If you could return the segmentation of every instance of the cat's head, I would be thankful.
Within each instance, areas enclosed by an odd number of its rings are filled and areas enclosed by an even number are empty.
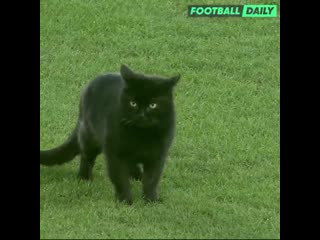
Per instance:
[[[125,84],[121,99],[122,121],[123,126],[144,128],[153,127],[160,127],[167,123],[174,117],[173,89],[180,79],[180,75],[168,78],[162,77],[144,75],[144,74],[134,72],[125,65],[122,65],[120,71],[121,75],[124,80]]]

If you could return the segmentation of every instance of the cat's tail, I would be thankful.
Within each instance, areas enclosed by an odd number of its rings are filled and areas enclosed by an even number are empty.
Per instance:
[[[78,128],[76,128],[72,133],[71,135],[64,143],[57,147],[49,150],[43,151],[40,150],[40,164],[42,165],[51,166],[56,165],[60,165],[70,161],[74,159],[74,157],[80,153],[80,147],[78,142],[77,133]]]

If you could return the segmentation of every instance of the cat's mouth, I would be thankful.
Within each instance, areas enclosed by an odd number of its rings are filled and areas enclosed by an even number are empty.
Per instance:
[[[139,120],[135,122],[135,126],[141,128],[148,128],[153,126],[154,125],[151,121],[145,120]]]
[[[154,122],[151,120],[145,118],[141,119],[141,118],[130,120],[125,118],[121,120],[121,124],[126,127],[132,127],[145,128],[149,128],[153,126],[154,126]]]

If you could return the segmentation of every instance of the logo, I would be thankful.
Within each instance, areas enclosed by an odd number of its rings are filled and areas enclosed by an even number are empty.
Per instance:
[[[191,17],[277,17],[277,5],[188,5],[188,16]]]

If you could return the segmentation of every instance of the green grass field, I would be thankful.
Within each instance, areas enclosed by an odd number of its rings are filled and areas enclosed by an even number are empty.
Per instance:
[[[98,157],[94,172],[95,178],[92,183],[78,182],[76,175],[78,171],[78,159],[63,166],[50,168],[40,167],[40,238],[189,238],[238,238],[280,238],[280,127],[279,32],[280,18],[187,18],[187,4],[211,3],[216,4],[274,4],[278,1],[177,1],[133,0],[127,1],[69,0],[40,0],[41,47],[40,92],[40,149],[47,149],[62,143],[74,127],[77,119],[80,92],[89,81],[102,72],[118,72],[121,63],[127,64],[136,71],[169,76],[180,72],[183,78],[176,89],[177,134],[161,184],[163,203],[146,205],[141,198],[141,184],[136,181],[133,185],[135,201],[132,207],[115,202],[112,186],[105,174],[105,163],[102,155]]]

